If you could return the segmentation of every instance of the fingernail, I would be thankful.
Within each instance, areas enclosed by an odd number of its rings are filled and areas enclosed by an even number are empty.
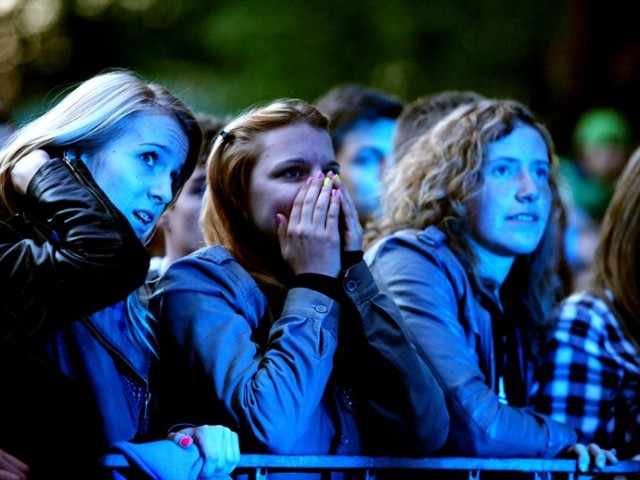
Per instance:
[[[192,437],[186,436],[179,441],[179,442],[182,447],[186,447],[190,446],[193,441]]]
[[[338,181],[341,181],[340,175],[338,174],[336,174],[335,177]]]
[[[331,196],[336,196],[338,194],[338,190],[337,189],[333,189],[331,194],[333,195]]]
[[[312,183],[313,179],[313,177],[309,177],[306,182],[308,186],[309,185]]]
[[[324,174],[320,171],[316,174],[316,178],[321,179],[323,178]]]
[[[327,175],[327,177],[332,178],[336,175],[335,174],[332,170],[330,170]]]
[[[327,177],[324,180],[323,185],[326,186],[330,184],[331,182],[331,178]]]

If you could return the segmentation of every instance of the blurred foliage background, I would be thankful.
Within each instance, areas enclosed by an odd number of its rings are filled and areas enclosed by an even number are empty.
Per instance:
[[[445,89],[471,89],[491,97],[512,97],[530,106],[548,125],[561,152],[569,149],[571,132],[578,116],[589,107],[607,105],[622,111],[636,128],[640,119],[640,28],[633,12],[633,2],[572,0],[271,0],[0,0],[0,99],[10,119],[19,123],[47,107],[62,89],[108,68],[132,68],[147,78],[168,85],[196,110],[222,115],[235,113],[253,104],[281,97],[297,97],[312,101],[338,83],[357,83],[382,89],[407,101]]]

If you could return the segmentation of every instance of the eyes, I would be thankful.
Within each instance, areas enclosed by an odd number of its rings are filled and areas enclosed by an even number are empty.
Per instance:
[[[496,162],[488,166],[489,167],[488,171],[490,176],[497,178],[516,178],[521,172],[522,168],[519,164],[512,162]],[[532,177],[545,182],[549,180],[550,174],[550,169],[547,163],[540,162],[531,167],[531,173]]]
[[[278,176],[289,179],[294,179],[307,178],[313,175],[314,172],[311,171],[307,168],[296,166],[293,166],[283,169]],[[330,171],[336,174],[340,174],[340,170],[338,166],[333,166],[329,168],[323,169],[323,172],[326,176]]]
[[[158,159],[158,157],[157,153],[153,152],[145,152],[141,154],[141,158],[145,164],[150,167],[154,167]]]
[[[160,157],[158,153],[154,151],[147,151],[140,154],[140,158],[145,165],[151,169],[154,169],[160,167]],[[180,181],[180,171],[175,170],[170,172],[170,178],[172,190],[175,194],[178,189]]]
[[[352,160],[353,164],[364,167],[374,168],[378,168],[382,164],[384,160],[384,156],[383,152],[376,148],[366,148],[359,150]]]

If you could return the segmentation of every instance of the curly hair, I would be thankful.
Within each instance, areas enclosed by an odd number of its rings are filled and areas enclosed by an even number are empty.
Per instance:
[[[531,254],[518,256],[502,288],[505,305],[513,315],[524,319],[541,334],[546,334],[551,322],[551,310],[570,288],[561,276],[564,259],[562,245],[565,216],[556,180],[557,161],[552,140],[548,131],[524,105],[512,100],[480,100],[457,108],[416,141],[399,164],[387,173],[382,201],[384,213],[381,217],[369,225],[365,240],[367,247],[381,237],[405,228],[423,229],[430,225],[438,226],[447,236],[449,246],[453,250],[467,272],[474,286],[481,291],[487,291],[479,276],[477,259],[469,244],[470,228],[467,207],[483,186],[482,170],[487,145],[509,134],[519,123],[531,126],[542,136],[548,148],[551,173],[549,182],[552,196],[552,213],[539,244]]]

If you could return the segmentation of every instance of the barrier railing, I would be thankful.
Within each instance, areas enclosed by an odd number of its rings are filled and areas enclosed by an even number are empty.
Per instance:
[[[577,478],[588,478],[598,476],[598,478],[612,478],[617,475],[640,475],[640,461],[620,461],[614,465],[608,465],[601,470],[578,473],[576,460],[570,459],[491,458],[439,457],[415,458],[323,455],[289,455],[243,454],[235,472],[248,474],[252,480],[268,480],[271,473],[294,472],[327,472],[350,471],[363,480],[375,480],[378,473],[383,472],[406,470],[430,472],[437,471],[454,471],[466,473],[469,480],[478,480],[482,478],[482,474],[492,472],[530,472],[536,480],[573,480]],[[123,455],[115,454],[103,458],[103,464],[106,468],[119,469],[127,468],[127,460]],[[424,478],[434,478],[426,474]]]

